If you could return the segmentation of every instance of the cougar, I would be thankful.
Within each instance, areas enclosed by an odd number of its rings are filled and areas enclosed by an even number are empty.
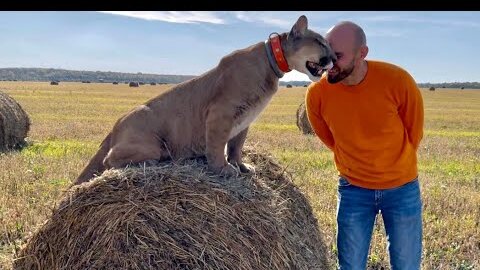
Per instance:
[[[80,184],[110,168],[121,168],[127,165],[145,162],[149,164],[170,159],[192,158],[201,156],[206,157],[208,167],[212,172],[228,176],[249,172],[253,167],[242,162],[242,148],[246,139],[249,126],[266,106],[277,91],[279,80],[287,71],[296,70],[307,75],[313,81],[318,81],[325,70],[331,68],[336,58],[334,53],[322,35],[309,29],[307,17],[301,15],[288,33],[271,33],[267,40],[233,52],[223,57],[217,66],[197,77],[179,84],[130,111],[118,120],[101,144],[99,149],[73,184]]]

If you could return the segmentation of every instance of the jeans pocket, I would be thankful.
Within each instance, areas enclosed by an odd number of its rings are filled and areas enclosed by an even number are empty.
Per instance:
[[[348,180],[343,177],[340,177],[338,181],[338,186],[341,187],[347,187],[351,185],[348,181]]]

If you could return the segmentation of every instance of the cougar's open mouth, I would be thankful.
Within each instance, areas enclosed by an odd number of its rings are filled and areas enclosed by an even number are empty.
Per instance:
[[[328,65],[322,66],[319,64],[311,61],[307,61],[306,63],[306,67],[311,74],[316,77],[318,77],[320,76],[326,71],[333,67],[333,63],[331,62],[330,61]]]

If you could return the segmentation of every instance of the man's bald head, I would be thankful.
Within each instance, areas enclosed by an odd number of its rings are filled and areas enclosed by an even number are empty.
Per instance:
[[[342,21],[331,28],[327,31],[326,35],[326,39],[330,42],[330,41],[341,42],[346,42],[349,44],[354,44],[354,51],[362,46],[366,46],[366,36],[362,28],[356,24],[352,22],[348,21]]]
[[[327,31],[325,37],[338,59],[334,63],[334,67],[328,71],[328,82],[333,83],[342,81],[344,83],[348,85],[352,85],[356,84],[363,79],[366,73],[367,67],[365,58],[368,53],[368,47],[366,44],[366,37],[364,32],[361,27],[354,23],[349,21],[342,21]]]

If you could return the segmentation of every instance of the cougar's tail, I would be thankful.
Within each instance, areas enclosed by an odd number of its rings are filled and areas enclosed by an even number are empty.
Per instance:
[[[101,174],[106,169],[103,163],[103,161],[107,154],[110,148],[111,133],[109,133],[103,141],[100,146],[100,148],[97,152],[91,159],[88,164],[74,182],[73,185],[77,185],[87,181],[94,177],[95,174]]]

